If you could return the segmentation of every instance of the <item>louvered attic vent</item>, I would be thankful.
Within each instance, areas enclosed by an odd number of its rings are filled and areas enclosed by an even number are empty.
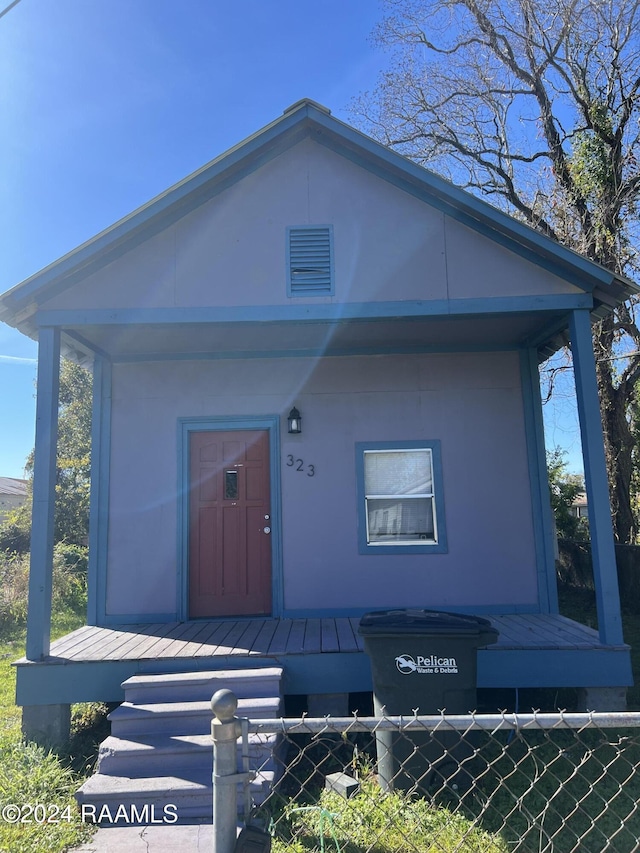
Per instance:
[[[333,276],[332,241],[332,226],[310,226],[308,227],[291,227],[287,229],[287,241],[288,295],[293,296],[332,295],[334,291]]]

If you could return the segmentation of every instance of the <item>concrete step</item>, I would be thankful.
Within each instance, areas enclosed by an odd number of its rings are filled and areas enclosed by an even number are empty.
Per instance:
[[[126,680],[122,685],[125,691],[125,700],[132,704],[161,703],[175,701],[209,701],[214,692],[221,688],[231,689],[236,695],[246,698],[253,697],[271,697],[280,695],[280,682],[283,671],[281,667],[258,667],[250,669],[201,671],[161,674],[138,674]]]
[[[103,823],[175,823],[174,816],[182,822],[191,818],[212,818],[212,791],[210,770],[201,772],[168,776],[132,777],[95,774],[86,781],[76,795],[82,816],[87,820],[93,815],[96,819],[102,811]],[[250,785],[253,801],[258,805],[265,799],[274,780],[273,772],[261,772]],[[238,805],[243,807],[242,786],[238,786]],[[136,813],[142,818],[135,821]],[[119,811],[120,819],[115,821]]]
[[[132,740],[111,736],[100,745],[97,767],[97,773],[115,776],[136,776],[143,767],[145,775],[163,774],[169,766],[174,774],[177,769],[206,769],[211,775],[213,762],[212,740],[210,735],[179,735],[158,734],[142,736]],[[272,770],[274,765],[272,754],[278,742],[278,735],[274,735],[249,734],[248,752],[251,768],[262,768]],[[237,747],[239,767],[242,750],[241,738]]]
[[[210,734],[212,717],[210,701],[188,701],[186,702],[165,702],[145,704],[133,704],[125,702],[108,715],[111,725],[111,735],[127,738],[147,733]],[[237,715],[252,718],[263,718],[278,717],[280,713],[280,700],[277,694],[276,697],[242,698],[238,700]]]
[[[124,682],[126,701],[110,714],[111,736],[101,744],[97,771],[76,794],[80,806],[99,817],[102,810],[105,822],[115,822],[120,809],[120,823],[132,822],[132,809],[142,822],[172,822],[194,818],[210,818],[212,813],[212,783],[211,696],[222,687],[232,689],[238,698],[237,716],[253,718],[278,717],[280,713],[282,668],[264,667],[255,669],[137,675]],[[272,754],[281,746],[282,738],[276,735],[251,735],[249,739],[250,769],[260,771],[251,786],[252,799],[258,804],[263,801],[274,781],[277,763]],[[237,749],[240,757],[240,740]]]

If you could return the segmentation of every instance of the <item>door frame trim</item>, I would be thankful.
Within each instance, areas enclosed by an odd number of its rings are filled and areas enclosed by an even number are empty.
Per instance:
[[[282,524],[281,502],[280,415],[261,416],[201,416],[178,418],[178,484],[177,569],[177,616],[179,621],[189,621],[189,601],[188,597],[189,569],[189,452],[190,433],[194,432],[266,430],[268,434],[269,452],[271,516],[271,526],[272,618],[282,617],[283,607]],[[222,619],[231,617],[212,617]]]

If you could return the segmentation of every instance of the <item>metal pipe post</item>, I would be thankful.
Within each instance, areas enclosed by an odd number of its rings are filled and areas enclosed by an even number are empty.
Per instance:
[[[238,782],[244,778],[244,774],[239,774],[237,768],[237,739],[241,734],[241,722],[235,715],[239,701],[231,690],[221,689],[214,694],[211,700],[211,706],[214,716],[211,726],[213,745],[213,853],[233,853],[237,835],[237,813],[236,790]]]
[[[391,730],[376,730],[375,735],[376,743],[378,779],[381,787],[385,792],[392,792],[394,789],[395,773],[394,760],[394,732]],[[380,704],[376,696],[374,694],[374,712],[377,717],[387,717],[385,707]]]

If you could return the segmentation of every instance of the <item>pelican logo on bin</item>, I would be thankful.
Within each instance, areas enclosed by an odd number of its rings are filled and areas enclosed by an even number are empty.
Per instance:
[[[440,657],[436,655],[422,656],[418,656],[414,659],[411,655],[405,654],[401,654],[395,658],[396,667],[400,673],[407,674],[413,673],[422,674],[458,674],[459,671],[456,659],[452,657]]]
[[[398,670],[402,673],[407,673],[414,672],[418,669],[414,659],[409,655],[400,655],[395,658],[396,665]]]

